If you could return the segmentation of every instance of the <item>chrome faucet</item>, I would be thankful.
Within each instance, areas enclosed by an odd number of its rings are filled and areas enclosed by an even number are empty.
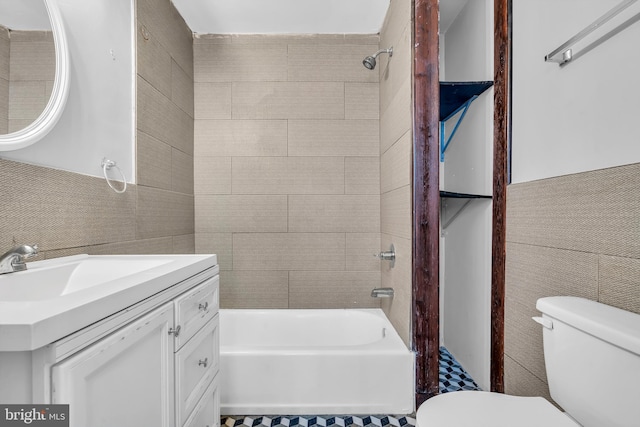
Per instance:
[[[11,249],[1,256],[0,257],[0,274],[10,273],[15,272],[27,270],[26,260],[38,254],[38,249],[37,245],[30,246],[28,245],[19,245]]]
[[[383,251],[378,254],[374,254],[373,256],[378,258],[382,260],[385,260],[390,261],[390,267],[393,268],[395,264],[395,257],[396,259],[395,249],[393,244],[390,245],[390,250],[388,251]]]
[[[374,288],[371,293],[371,297],[378,298],[390,298],[394,296],[394,289],[389,287],[384,287],[386,288]]]

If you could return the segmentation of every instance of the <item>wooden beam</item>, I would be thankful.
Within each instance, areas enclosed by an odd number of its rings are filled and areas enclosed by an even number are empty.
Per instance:
[[[438,0],[414,0],[414,74],[413,173],[413,275],[412,279],[413,299],[412,319],[413,329],[413,348],[416,353],[416,408],[428,398],[438,394],[439,334],[439,221],[440,208],[439,187],[439,9]]]
[[[490,373],[491,391],[498,392],[504,392],[504,311],[505,295],[506,213],[506,195],[508,180],[508,167],[507,163],[509,146],[510,92],[510,65],[511,43],[510,24],[511,0],[494,0],[494,139],[493,192],[492,269],[491,336],[491,369]]]

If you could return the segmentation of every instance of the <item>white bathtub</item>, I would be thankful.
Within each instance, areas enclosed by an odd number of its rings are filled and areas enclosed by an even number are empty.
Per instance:
[[[380,309],[272,310],[228,310],[220,310],[221,386],[221,413],[226,415],[313,414],[408,414],[414,411],[414,358]]]

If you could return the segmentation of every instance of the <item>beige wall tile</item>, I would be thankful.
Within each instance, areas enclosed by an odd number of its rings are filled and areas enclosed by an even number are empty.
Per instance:
[[[271,44],[288,44],[286,45],[301,44],[305,45],[314,44],[327,44],[331,45],[350,44],[364,44],[377,45],[378,41],[378,35],[374,34],[367,34],[363,35],[357,34],[288,34],[284,35],[280,34],[236,34],[228,36],[231,43],[238,44],[250,44],[254,45]],[[221,40],[219,35],[211,36],[216,43],[223,43],[227,40]]]
[[[344,159],[340,157],[324,157],[320,158],[306,157],[241,157],[232,159],[232,190],[234,194],[343,194],[345,181],[344,175]]]
[[[355,120],[357,119],[374,120],[378,120],[380,108],[379,97],[380,83],[345,83],[345,119]]]
[[[232,157],[213,157],[195,156],[194,163],[195,194],[231,194],[231,173]]]
[[[381,307],[379,299],[370,297],[371,290],[379,286],[380,272],[319,271],[290,271],[289,276],[289,308],[354,308],[358,307],[373,308]]]
[[[177,235],[194,234],[194,196],[190,195],[152,188],[140,186],[138,192],[136,219],[136,239],[142,239]]]
[[[412,138],[409,130],[383,154],[380,159],[380,172],[381,176],[380,185],[382,194],[411,184]]]
[[[380,241],[380,233],[346,233],[346,269],[352,271],[380,271],[380,260],[373,255],[379,253]]]
[[[640,260],[600,255],[599,260],[599,293],[598,298],[600,302],[620,308],[631,312],[640,313]]]
[[[237,119],[344,119],[344,83],[334,82],[234,82],[232,86],[232,118]]]
[[[394,289],[394,298],[392,299],[381,301],[381,305],[386,314],[406,345],[410,346],[411,340],[411,319],[413,295],[412,282],[412,240],[386,234],[381,234],[381,243],[379,251],[388,251],[393,243],[396,255],[395,265],[391,269],[391,263],[387,261],[378,261],[379,268],[381,272],[381,287],[390,287]]]
[[[187,235],[181,235],[172,237],[173,242],[172,247],[174,254],[195,254],[195,234],[189,234]]]
[[[509,241],[631,258],[640,258],[640,245],[637,238],[637,219],[640,215],[640,204],[637,198],[630,200],[628,195],[637,194],[637,183],[640,179],[640,163],[630,165],[571,175],[521,184],[513,184],[508,187],[508,199],[507,214],[510,220],[506,235]]]
[[[139,185],[170,190],[172,182],[172,169],[171,154],[172,150],[171,146],[143,132],[137,131],[137,143],[136,147],[137,161],[136,169]]]
[[[172,149],[171,166],[172,190],[180,193],[193,194],[194,192],[194,160],[192,155],[186,154],[176,149]]]
[[[209,43],[216,44],[231,44],[233,36],[234,37],[237,35],[223,34],[198,34],[194,39],[194,46],[198,44],[205,44]]]
[[[378,46],[380,37],[379,38],[379,34],[344,34],[344,42],[347,44],[366,44],[374,47]]]
[[[137,96],[137,129],[146,133],[188,154],[193,154],[193,119],[186,113],[176,106],[173,102],[158,91],[142,78],[138,77]]]
[[[37,243],[43,251],[121,241],[135,239],[135,225],[132,219],[135,213],[137,187],[132,185],[125,194],[117,194],[110,190],[103,179],[4,160],[0,160],[0,193],[12,196],[2,206],[0,212],[3,219],[0,223],[0,247],[12,247],[14,237],[17,242]]]
[[[196,156],[287,156],[287,122],[283,120],[195,120]]]
[[[534,306],[521,304],[513,299],[507,299],[505,306],[505,354],[521,365],[542,381],[546,382],[546,373],[544,359],[542,340],[542,330],[541,326],[532,320],[532,317],[541,315]]]
[[[412,9],[411,2],[404,0],[391,0],[389,8],[385,17],[380,35],[380,46],[386,48],[396,42],[400,37],[407,24],[411,21]]]
[[[379,126],[378,120],[290,120],[288,130],[289,156],[378,156]]]
[[[193,78],[188,75],[175,61],[172,61],[171,96],[171,100],[183,111],[187,113],[190,117],[194,118],[194,85]]]
[[[196,82],[194,85],[194,98],[195,108],[194,115],[195,119],[231,119],[231,83],[204,83]]]
[[[319,195],[290,195],[289,200],[289,232],[376,232],[380,232],[379,197],[368,195],[333,195],[329,196]]]
[[[598,255],[594,254],[507,242],[506,269],[507,296],[525,306],[534,307],[537,300],[541,297],[559,295],[578,296],[596,300],[598,296]]]
[[[161,238],[155,238],[151,239],[126,241],[74,248],[60,249],[62,250],[47,251],[45,254],[46,259],[82,254],[97,255],[112,255],[155,254],[168,254],[172,253],[172,237],[163,237]]]
[[[381,232],[387,234],[410,239],[412,234],[411,212],[411,193],[409,185],[381,195]]]
[[[596,299],[598,290],[598,256],[594,254],[527,245],[509,242],[507,245],[506,272],[505,331],[505,354],[524,367],[541,381],[546,381],[542,342],[542,330],[530,317],[541,315],[535,308],[537,299],[547,296],[562,295],[575,296]]]
[[[354,82],[378,82],[379,74],[366,69],[362,64],[363,58],[374,53],[372,45],[337,45],[315,44],[304,45],[293,44],[288,46],[288,81],[332,81],[341,82],[345,81]]]
[[[199,82],[222,82],[255,81],[261,82],[272,81],[287,81],[287,44],[264,45],[256,46],[249,44],[239,44],[233,45],[210,43],[195,43],[194,48],[194,58],[195,80]]]
[[[221,272],[220,279],[220,300],[221,308],[226,309],[279,308],[288,308],[288,302],[289,298],[288,291],[288,272],[284,271],[238,271],[226,272]]]
[[[382,111],[380,122],[380,153],[384,153],[403,135],[410,130],[412,125],[411,88],[410,82],[408,79],[403,86],[394,94],[387,108]],[[381,106],[385,101],[381,95]]]
[[[196,234],[195,245],[195,250],[197,254],[216,254],[218,261],[221,270],[229,271],[233,269],[233,257],[232,250],[233,246],[232,241],[232,233],[217,233],[199,232]]]
[[[137,62],[137,73],[155,88],[167,97],[171,97],[171,91],[172,59],[169,53],[151,33],[140,23],[138,23],[136,36],[137,46],[136,56]]]
[[[401,35],[392,41],[385,37],[386,41],[384,48],[393,45],[393,56],[389,57],[386,55],[380,55],[380,70],[382,83],[380,87],[380,97],[381,101],[380,106],[381,111],[385,111],[393,97],[405,84],[411,84],[412,68],[413,64],[412,59],[413,46],[411,42],[413,27],[409,21],[407,21]]]
[[[287,230],[287,196],[269,196],[253,195],[249,196],[239,195],[202,195],[197,198],[196,209],[196,231],[208,233],[221,232],[281,232]]]
[[[345,157],[345,194],[380,194],[380,161],[379,157]]]
[[[171,2],[154,0],[137,0],[136,5],[136,16],[139,22],[146,27],[152,38],[157,39],[160,44],[169,52],[172,57],[188,75],[193,75],[193,36],[191,31],[186,24]]]
[[[233,237],[233,257],[235,270],[345,270],[345,233],[235,233]]]
[[[547,384],[528,371],[511,358],[506,355],[504,364],[505,378],[505,393],[510,395],[521,396],[541,396],[547,399],[548,401],[553,402],[550,396]]]

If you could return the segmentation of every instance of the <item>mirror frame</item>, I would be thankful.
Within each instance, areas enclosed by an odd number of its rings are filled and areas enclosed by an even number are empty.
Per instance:
[[[43,0],[48,13],[51,24],[54,42],[56,63],[54,84],[50,98],[43,111],[37,119],[28,126],[18,131],[0,136],[0,151],[10,151],[28,147],[41,139],[55,126],[62,114],[68,97],[69,87],[69,52],[66,35],[60,10],[54,0]]]

